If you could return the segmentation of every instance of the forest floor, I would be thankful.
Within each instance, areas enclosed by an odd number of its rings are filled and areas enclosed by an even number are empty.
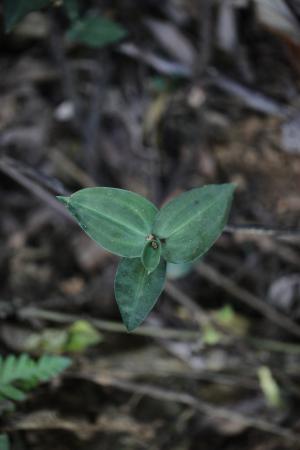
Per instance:
[[[33,356],[49,353],[68,354],[73,360],[71,367],[51,383],[41,385],[12,413],[2,414],[0,426],[10,434],[13,449],[52,450],[161,450],[283,450],[300,448],[300,185],[300,68],[299,64],[300,40],[289,30],[284,34],[263,21],[252,2],[224,2],[227,6],[211,6],[210,2],[165,0],[128,1],[101,2],[103,12],[123,24],[130,34],[121,44],[97,50],[68,42],[64,35],[67,25],[61,14],[32,13],[10,35],[0,34],[0,185],[1,205],[0,228],[0,354],[29,352]],[[177,194],[192,187],[233,181],[237,186],[228,228],[202,261],[194,265],[170,267],[166,289],[145,324],[129,335],[123,327],[114,297],[113,282],[118,259],[95,245],[74,222],[54,196],[67,194],[88,186],[113,186],[141,193],[159,206]],[[73,326],[84,320],[89,344],[83,351],[67,352],[63,342]]]

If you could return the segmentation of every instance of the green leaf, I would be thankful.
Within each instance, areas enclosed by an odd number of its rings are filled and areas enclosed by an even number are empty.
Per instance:
[[[67,351],[65,347],[68,339],[68,331],[65,329],[58,329],[54,328],[48,329],[47,328],[37,333],[31,333],[25,340],[23,344],[23,349],[30,352],[49,353],[61,353]]]
[[[65,329],[56,329],[58,328],[45,329],[38,333],[34,333],[30,334],[23,344],[23,349],[33,352],[46,353],[81,352],[90,346],[100,343],[103,339],[103,337],[99,331],[91,324],[84,320],[77,320],[72,325]]]
[[[172,200],[165,206],[161,209],[156,218],[153,228],[152,233],[161,240],[162,247],[162,255],[168,262],[179,263],[193,261],[203,255],[213,244],[222,232],[227,220],[232,200],[234,188],[234,184],[224,184],[222,185],[210,185],[200,188],[193,189]]]
[[[14,386],[7,384],[0,384],[0,395],[8,399],[16,401],[21,401],[25,400],[26,396],[20,389],[14,387]]]
[[[7,434],[0,434],[0,449],[3,450],[9,450],[10,448],[9,438]]]
[[[12,29],[24,16],[33,11],[38,10],[50,4],[52,0],[4,0],[4,10],[5,28],[6,32],[10,32]]]
[[[124,323],[128,331],[131,331],[138,327],[146,318],[154,306],[163,289],[166,272],[166,262],[162,259],[154,272],[148,274],[142,263],[140,258],[135,258],[131,259],[123,258],[119,264],[115,281],[115,294],[117,303]]]
[[[157,267],[160,261],[161,253],[161,245],[159,240],[152,239],[147,242],[144,249],[142,257],[142,262],[148,274],[149,274],[154,271]]]
[[[16,358],[14,355],[9,355],[2,363],[0,369],[0,380],[3,384],[11,382],[14,378],[15,374]]]
[[[57,356],[49,355],[44,355],[36,362],[36,372],[33,376],[39,380],[37,381],[48,381],[59,374],[71,365],[71,359],[66,357]]]
[[[75,22],[79,17],[79,8],[78,1],[76,0],[63,0],[63,5],[66,11],[69,18],[72,22]]]
[[[100,245],[109,251],[118,255],[126,257],[136,257],[141,256],[148,236],[149,236],[158,209],[150,202],[138,194],[120,189],[100,187],[95,188],[87,188],[79,191],[69,197],[58,197],[69,209],[85,232]]]
[[[18,401],[24,400],[25,396],[24,391],[26,387],[34,387],[38,382],[47,381],[57,375],[71,364],[71,360],[68,358],[56,356],[44,355],[38,361],[34,361],[27,354],[23,354],[18,357],[11,355],[4,359],[0,357],[0,397]],[[13,383],[18,383],[18,387],[14,387]]]
[[[271,371],[268,366],[260,366],[257,372],[261,388],[265,396],[267,402],[271,407],[276,408],[282,406],[282,400],[281,395],[280,388]]]
[[[69,328],[68,332],[69,336],[68,335],[68,340],[65,346],[66,351],[73,352],[81,352],[93,345],[95,345],[103,341],[103,336],[93,325],[88,322],[84,320],[78,320],[72,324]]]
[[[202,334],[202,338],[203,342],[204,343],[208,345],[215,345],[221,342],[223,337],[222,333],[218,330],[211,324],[206,324],[203,328]]]
[[[245,336],[249,330],[250,323],[246,318],[239,314],[235,312],[231,305],[226,305],[221,308],[217,310],[212,312],[212,317],[215,322],[216,323],[220,324],[223,330],[228,330],[231,335],[241,337]]]
[[[67,36],[70,40],[82,43],[92,47],[100,48],[105,46],[111,44],[115,43],[122,39],[127,35],[127,31],[123,27],[116,23],[110,20],[100,17],[94,16],[92,17],[87,17],[75,23],[68,32]]]

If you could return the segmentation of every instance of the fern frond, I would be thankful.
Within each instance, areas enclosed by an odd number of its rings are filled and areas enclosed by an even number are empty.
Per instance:
[[[8,450],[10,449],[10,445],[8,435],[6,434],[0,434],[0,449],[3,450]]]
[[[37,361],[36,368],[36,376],[39,381],[47,381],[49,380],[64,370],[70,365],[71,361],[69,358],[64,357],[60,357],[48,355],[44,355]]]
[[[44,355],[36,361],[32,359],[26,354],[21,354],[20,356],[10,355],[4,359],[0,356],[0,398],[7,398],[11,400],[18,401],[24,400],[25,396],[22,387],[26,385],[32,388],[33,387],[40,382],[48,381],[63,371],[71,364],[71,360],[68,358],[51,355]],[[18,386],[13,386],[16,382]]]
[[[18,401],[20,401],[25,400],[26,396],[21,390],[17,388],[12,385],[8,384],[4,385],[6,384],[1,385],[0,383],[0,394],[2,397],[3,398],[7,398],[11,400]]]

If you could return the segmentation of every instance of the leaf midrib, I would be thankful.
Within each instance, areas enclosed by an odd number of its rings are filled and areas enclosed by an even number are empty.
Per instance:
[[[162,238],[169,239],[173,234],[177,233],[183,228],[187,226],[187,224],[193,220],[198,217],[199,218],[197,214],[194,216],[189,220],[183,223],[176,229],[171,232],[172,233],[166,236],[158,236]],[[208,207],[203,210],[202,209],[199,213],[200,216],[204,214],[217,203],[220,199],[221,198],[217,198],[216,201],[212,202]]]
[[[146,234],[147,236],[147,232],[145,233],[138,229],[133,226],[129,226],[128,222],[125,224],[124,222],[120,222],[110,216],[106,215],[105,214],[94,209],[84,205],[84,206],[78,202],[74,201],[73,204],[70,205],[71,207],[76,204],[80,206],[82,208],[86,210],[94,213],[94,214],[104,218],[120,226],[120,225],[129,230],[134,232],[139,235],[145,237]]]
[[[135,313],[138,301],[139,301],[141,292],[142,292],[145,278],[147,276],[146,271],[143,266],[142,270],[143,270],[139,277],[138,281],[137,286],[136,294],[134,298],[133,312]]]

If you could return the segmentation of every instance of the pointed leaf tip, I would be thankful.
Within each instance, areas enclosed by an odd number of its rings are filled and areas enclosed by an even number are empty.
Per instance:
[[[190,190],[173,199],[163,207],[157,215],[153,226],[152,233],[160,239],[162,243],[162,255],[168,262],[177,263],[191,262],[202,256],[215,242],[222,232],[226,223],[230,210],[233,194],[235,188],[235,184],[222,184],[220,185],[208,185],[203,187]]]
[[[119,264],[115,280],[115,297],[124,323],[128,332],[132,331],[138,327],[144,321],[155,305],[163,289],[166,273],[166,262],[162,259],[157,267],[152,273],[148,274],[142,263],[140,258],[123,258]]]
[[[120,256],[127,257],[141,257],[147,237],[151,233],[151,229],[158,211],[154,205],[142,196],[132,192],[120,189],[104,187],[95,187],[93,188],[86,188],[76,192],[67,199],[62,196],[62,201],[67,204],[68,209],[88,236],[94,240],[105,249]]]
[[[68,206],[69,201],[69,197],[61,196],[56,196],[57,200],[62,203],[66,206]]]

